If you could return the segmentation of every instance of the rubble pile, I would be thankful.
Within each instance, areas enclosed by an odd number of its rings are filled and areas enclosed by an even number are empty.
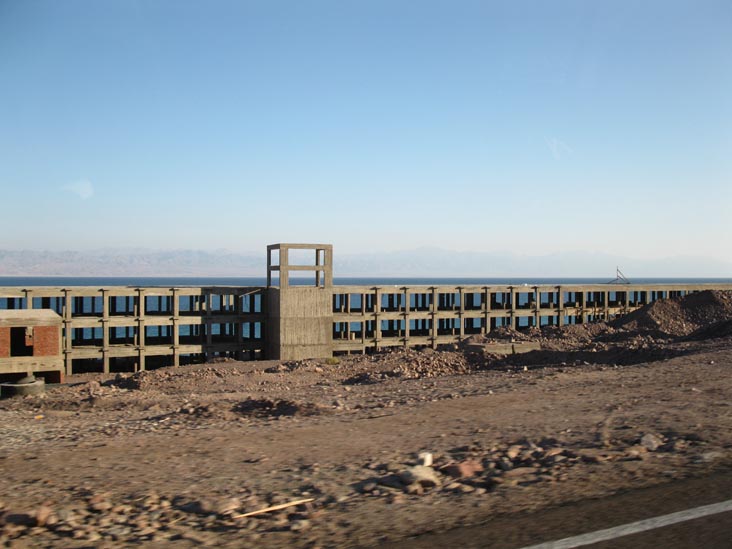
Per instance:
[[[412,349],[397,349],[375,355],[354,358],[346,364],[350,366],[356,364],[365,370],[353,376],[348,377],[343,383],[349,385],[374,383],[392,378],[409,379],[419,379],[439,377],[443,376],[465,374],[476,371],[479,365],[463,352],[449,351],[436,352],[431,349],[416,350]]]
[[[46,503],[30,511],[19,511],[5,508],[0,501],[0,535],[8,539],[39,536],[96,543],[113,542],[120,544],[165,543],[177,540],[185,540],[205,546],[216,545],[216,536],[225,531],[245,532],[249,540],[256,541],[261,533],[282,530],[300,532],[308,528],[312,520],[318,517],[324,504],[322,499],[310,498],[293,500],[280,493],[272,493],[263,498],[244,488],[233,495],[210,495],[200,498],[183,495],[167,496],[154,492],[117,498],[108,493],[81,489],[72,494],[71,502],[60,504]]]
[[[525,439],[488,446],[478,442],[453,448],[436,457],[430,452],[419,452],[418,457],[384,462],[367,462],[362,469],[369,476],[350,482],[350,493],[339,495],[309,484],[289,493],[272,492],[261,495],[244,486],[228,493],[217,492],[195,497],[190,494],[166,495],[156,491],[122,496],[82,489],[70,489],[63,502],[46,502],[31,511],[6,508],[0,500],[0,533],[6,540],[31,536],[39,540],[63,539],[94,543],[111,542],[121,544],[160,543],[183,540],[206,546],[216,544],[219,536],[228,532],[244,535],[249,542],[256,542],[266,532],[289,532],[298,535],[311,530],[333,511],[357,503],[354,497],[378,498],[389,504],[404,504],[411,498],[452,498],[458,496],[481,497],[496,491],[542,483],[555,483],[567,480],[576,466],[595,468],[605,463],[650,460],[655,455],[685,455],[697,460],[717,459],[712,452],[703,453],[705,442],[695,434],[644,432],[627,438],[587,447],[572,447],[556,438],[546,437],[535,442]],[[351,475],[359,475],[359,469],[345,468]],[[304,467],[312,473],[319,470],[316,466]]]
[[[591,447],[573,448],[560,443],[556,438],[545,438],[536,443],[525,440],[485,448],[479,445],[457,447],[432,462],[431,453],[429,464],[392,462],[379,464],[367,464],[366,468],[377,473],[353,485],[362,494],[373,496],[384,496],[401,501],[400,493],[411,495],[421,495],[431,492],[448,492],[483,495],[501,487],[524,486],[541,482],[559,482],[567,479],[573,467],[582,464],[599,464],[605,462],[649,460],[652,453],[685,453],[705,444],[698,436],[691,434],[686,436],[675,434],[644,433],[625,444],[604,444]]]
[[[703,291],[684,296],[657,301],[614,321],[612,325],[617,328],[621,328],[627,331],[643,333],[647,332],[674,337],[686,336],[701,328],[718,322],[732,319],[732,291]]]
[[[699,340],[723,338],[732,336],[732,319],[728,320],[723,320],[700,328],[688,336],[688,340]]]

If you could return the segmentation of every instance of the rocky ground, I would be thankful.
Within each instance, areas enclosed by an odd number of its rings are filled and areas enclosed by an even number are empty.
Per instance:
[[[439,531],[729,469],[732,464],[732,295],[721,292],[706,292],[655,304],[614,322],[523,332],[500,331],[445,351],[405,350],[327,360],[288,362],[226,362],[129,374],[75,376],[67,386],[50,389],[44,395],[0,400],[0,543],[13,547],[227,546],[236,547],[367,547],[433,531]],[[543,350],[505,357],[490,354],[491,339],[540,341]]]

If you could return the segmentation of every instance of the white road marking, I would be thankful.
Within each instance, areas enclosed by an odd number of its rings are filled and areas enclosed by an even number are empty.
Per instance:
[[[570,549],[603,541],[615,539],[624,536],[664,527],[678,523],[720,513],[732,511],[732,499],[722,502],[673,513],[610,528],[546,543],[524,547],[523,549]]]

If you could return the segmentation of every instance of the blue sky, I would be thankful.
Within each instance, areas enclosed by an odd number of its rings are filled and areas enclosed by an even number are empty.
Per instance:
[[[0,248],[60,250],[127,247],[262,250],[267,243],[282,241],[332,242],[342,252],[399,250],[425,246],[484,251],[514,250],[526,254],[581,250],[650,257],[694,255],[732,262],[732,4],[728,1],[561,2],[417,1],[68,1],[0,0],[0,187],[4,205],[0,221]]]

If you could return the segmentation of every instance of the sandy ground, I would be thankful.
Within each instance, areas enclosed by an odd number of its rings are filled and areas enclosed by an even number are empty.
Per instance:
[[[11,547],[229,546],[234,547],[366,547],[545,509],[727,471],[732,467],[732,298],[728,293],[705,293],[653,306],[610,324],[547,329],[528,333],[499,332],[447,351],[402,351],[324,361],[219,363],[114,376],[75,376],[69,386],[52,388],[45,395],[0,400],[0,542]],[[492,338],[541,341],[542,350],[503,358],[489,353]],[[254,515],[248,513],[304,500],[299,504]]]

